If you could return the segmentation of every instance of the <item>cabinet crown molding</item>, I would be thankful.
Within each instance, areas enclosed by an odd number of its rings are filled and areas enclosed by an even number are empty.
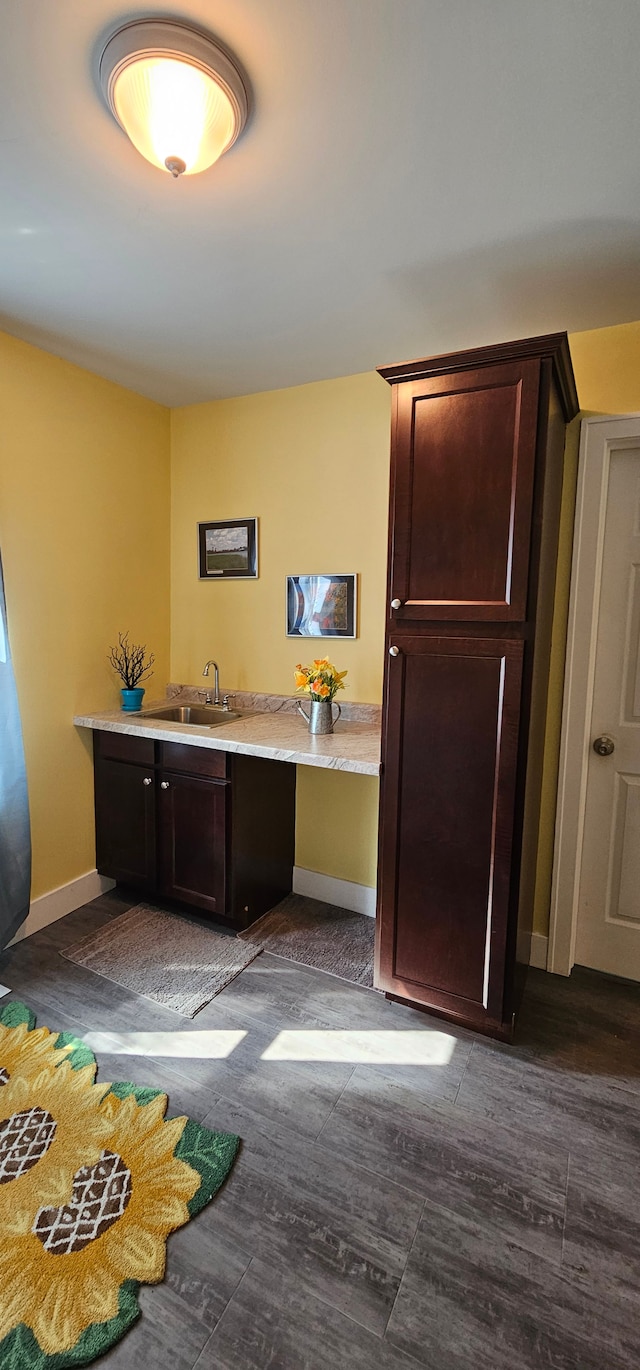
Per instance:
[[[481,347],[454,353],[444,354],[377,368],[379,374],[390,384],[419,380],[433,376],[525,359],[550,360],[565,421],[570,422],[579,412],[580,408],[567,333],[561,332]]]

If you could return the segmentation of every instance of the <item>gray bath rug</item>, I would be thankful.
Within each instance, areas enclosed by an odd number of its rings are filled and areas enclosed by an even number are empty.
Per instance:
[[[277,956],[318,969],[361,986],[373,988],[373,969],[375,922],[373,918],[316,900],[292,894],[240,935],[241,939]]]
[[[192,1017],[239,974],[259,953],[260,947],[243,946],[236,937],[225,936],[150,906],[141,904],[102,927],[99,932],[60,953],[69,960],[114,982],[122,987],[187,1017]]]

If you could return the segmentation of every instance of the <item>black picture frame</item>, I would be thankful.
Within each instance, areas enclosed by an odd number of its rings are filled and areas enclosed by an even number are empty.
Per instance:
[[[254,578],[258,578],[258,519],[252,518],[198,522],[199,580],[214,581]]]
[[[315,639],[323,637],[344,638],[355,638],[357,634],[357,574],[328,574],[286,576],[286,636],[290,637]]]

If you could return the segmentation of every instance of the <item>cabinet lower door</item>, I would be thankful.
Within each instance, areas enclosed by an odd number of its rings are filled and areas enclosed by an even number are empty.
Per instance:
[[[398,654],[388,659],[382,789],[379,900],[375,984],[382,989],[477,1026],[502,1025],[509,904],[512,879],[512,851],[523,643],[518,641],[425,637],[397,638]]]
[[[196,905],[213,913],[225,914],[226,834],[226,808],[228,787],[226,783],[160,772],[158,776],[158,811],[161,891],[165,896]]]
[[[97,758],[95,771],[96,839],[96,864],[99,872],[127,885],[150,890],[155,887],[156,873],[155,812],[155,778],[153,768]]]

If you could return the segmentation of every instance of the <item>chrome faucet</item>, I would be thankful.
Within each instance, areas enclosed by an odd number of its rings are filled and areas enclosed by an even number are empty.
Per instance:
[[[203,672],[203,677],[208,677],[210,665],[214,667],[214,697],[213,704],[219,706],[221,703],[219,689],[219,668],[217,663],[213,660],[209,660],[205,665]],[[211,703],[209,694],[207,692],[206,703]]]

